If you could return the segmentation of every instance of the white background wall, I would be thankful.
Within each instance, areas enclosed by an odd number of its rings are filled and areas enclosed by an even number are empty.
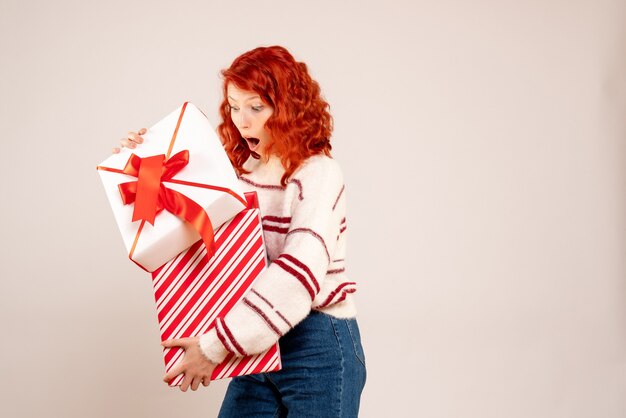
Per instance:
[[[129,417],[216,416],[227,382],[217,382],[197,392],[181,393],[162,384],[163,367],[149,277],[128,261],[95,167],[127,131],[151,125],[188,99],[206,112],[214,125],[218,124],[219,72],[239,54],[256,46],[282,44],[309,66],[330,104],[335,119],[334,154],[344,169],[349,203],[349,271],[360,287],[356,296],[368,367],[361,417],[498,418],[620,418],[626,416],[626,128],[626,4],[621,0],[527,1],[234,1],[36,1],[0,0],[0,68],[1,184],[0,401],[4,417]]]

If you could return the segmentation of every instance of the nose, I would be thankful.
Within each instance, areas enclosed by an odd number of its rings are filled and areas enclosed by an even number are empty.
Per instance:
[[[245,129],[249,128],[249,119],[245,111],[241,110],[239,113],[238,118],[239,116],[239,125],[240,129]]]

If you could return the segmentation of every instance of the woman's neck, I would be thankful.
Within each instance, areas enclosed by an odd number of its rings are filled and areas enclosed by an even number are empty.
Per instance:
[[[250,156],[244,165],[243,168],[251,172],[245,177],[253,178],[260,182],[264,182],[273,183],[280,182],[280,180],[286,169],[282,165],[281,158],[273,154],[266,156],[262,156],[258,159]]]

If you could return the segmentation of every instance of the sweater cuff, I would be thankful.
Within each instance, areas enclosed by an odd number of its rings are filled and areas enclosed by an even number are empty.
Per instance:
[[[199,340],[199,344],[202,352],[210,361],[214,363],[219,364],[224,360],[229,353],[218,337],[214,326],[204,335],[200,336]]]

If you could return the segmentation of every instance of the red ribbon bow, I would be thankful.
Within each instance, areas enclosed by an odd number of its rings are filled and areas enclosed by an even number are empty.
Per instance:
[[[194,201],[181,193],[166,187],[162,182],[170,180],[189,162],[189,152],[185,150],[179,152],[168,159],[164,154],[142,158],[134,154],[131,155],[122,173],[139,178],[138,180],[117,185],[124,205],[135,202],[132,221],[142,220],[154,225],[155,216],[164,209],[178,217],[190,223],[199,233],[206,247],[208,258],[214,254],[215,248],[213,227],[209,217],[203,208]]]

